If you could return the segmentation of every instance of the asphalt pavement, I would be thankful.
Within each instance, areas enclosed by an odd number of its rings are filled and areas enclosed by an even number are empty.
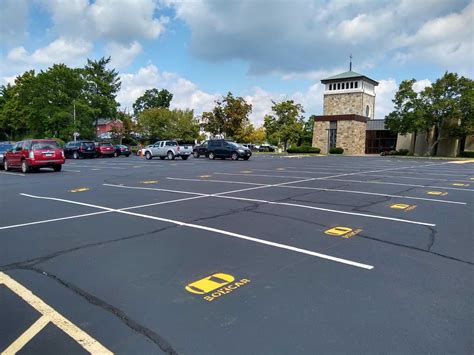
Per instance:
[[[473,244],[474,162],[387,157],[289,156],[266,154],[253,156],[249,161],[211,160],[205,159],[147,160],[137,157],[67,160],[61,173],[45,170],[28,174],[0,171],[0,352],[26,354],[78,353],[168,354],[373,354],[388,353],[473,354],[474,313]]]

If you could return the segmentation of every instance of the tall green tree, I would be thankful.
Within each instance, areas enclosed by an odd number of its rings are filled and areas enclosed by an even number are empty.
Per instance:
[[[8,84],[0,87],[0,140],[15,140],[20,139],[28,132],[28,113],[25,106],[24,106],[19,98],[19,87],[24,79],[30,76],[34,78],[34,72],[32,71],[24,74],[16,78],[15,85]]]
[[[155,88],[146,90],[144,94],[137,98],[134,104],[133,103],[133,108],[135,116],[137,116],[143,111],[150,108],[169,108],[173,95],[172,93],[165,89],[159,90]]]
[[[99,118],[115,118],[117,113],[117,109],[119,105],[116,100],[116,96],[121,87],[121,84],[118,72],[114,69],[107,69],[108,64],[110,64],[111,58],[102,57],[100,60],[92,60],[88,59],[86,65],[83,70],[83,75],[86,82],[85,91],[87,100],[90,107],[94,109],[94,118],[96,127]]]
[[[285,150],[287,149],[290,143],[296,143],[300,137],[303,130],[303,116],[304,110],[301,104],[297,104],[292,100],[286,100],[278,103],[273,101],[272,111],[272,115],[266,115],[264,119],[264,125],[268,139],[272,144],[279,143],[283,144]]]
[[[228,91],[228,95],[219,100],[216,101],[216,105],[212,112],[204,112],[202,117],[205,122],[204,129],[214,135],[222,135],[226,137],[231,137],[237,140],[241,140],[245,133],[246,128],[250,123],[249,116],[252,111],[252,105],[248,103],[241,97],[234,97],[232,93]]]

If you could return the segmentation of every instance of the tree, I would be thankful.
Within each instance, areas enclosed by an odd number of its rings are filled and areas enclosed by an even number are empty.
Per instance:
[[[121,88],[121,84],[118,72],[114,69],[108,69],[106,68],[110,61],[112,59],[103,57],[96,61],[88,59],[85,67],[82,72],[86,83],[85,91],[86,93],[86,98],[91,108],[94,108],[94,113],[95,125],[97,126],[99,118],[115,118],[117,111],[119,105],[116,100],[116,95]]]
[[[410,80],[405,80],[400,83],[399,88],[392,101],[394,104],[395,110],[386,116],[386,125],[392,132],[396,132],[401,134],[414,133],[414,140],[410,150],[410,154],[413,154],[415,148],[417,132],[426,130],[424,119],[425,117],[424,105],[419,95],[414,91],[413,86],[416,82],[415,78]]]
[[[242,97],[234,97],[232,93],[228,92],[227,96],[221,99],[216,101],[216,105],[212,112],[203,112],[204,129],[214,135],[223,135],[227,137],[231,137],[237,140],[240,140],[250,122],[248,117],[252,110],[252,105],[247,103]]]
[[[301,115],[304,111],[302,105],[298,104],[295,104],[293,100],[288,100],[277,103],[272,101],[273,105],[272,107],[273,115],[266,115],[264,119],[264,125],[268,140],[274,144],[278,141],[278,143],[282,143],[285,151],[290,143],[297,142],[303,129],[303,116]]]
[[[309,119],[306,121],[304,123],[303,129],[299,140],[298,141],[298,145],[309,145],[309,147],[312,143],[313,134],[314,128],[314,122],[316,117],[315,115],[311,115]]]
[[[463,138],[467,135],[474,133],[474,119],[473,108],[474,104],[473,81],[464,77],[460,77],[456,74],[446,72],[443,77],[424,89],[421,93],[417,93],[412,89],[416,79],[406,80],[401,83],[393,101],[396,109],[386,116],[387,127],[391,130],[401,134],[414,133],[415,137],[417,132],[434,132],[434,138],[428,149],[429,154],[433,155],[439,142],[446,137]],[[415,149],[413,144],[411,150]]]
[[[12,140],[21,139],[24,134],[26,134],[28,127],[27,113],[19,98],[18,91],[19,93],[19,86],[24,77],[34,76],[34,71],[30,72],[26,72],[23,76],[18,77],[15,81],[15,85],[8,84],[0,87],[0,140],[6,139],[7,140]]]
[[[173,95],[172,93],[165,89],[160,90],[154,88],[146,91],[143,95],[136,99],[135,103],[133,104],[133,108],[135,116],[137,116],[142,112],[147,109],[152,108],[169,108]]]
[[[194,140],[199,138],[200,126],[198,120],[194,116],[193,110],[184,110],[176,109],[171,111],[171,118],[170,131],[166,134],[167,138],[177,139],[184,142],[194,142]]]
[[[434,128],[435,138],[429,149],[429,154],[433,155],[436,148],[443,136],[457,137],[462,137],[473,132],[472,92],[473,86],[473,81],[464,77],[460,77],[455,73],[450,73],[446,72],[444,76],[421,92],[421,98],[424,104],[424,108],[426,112],[424,124],[427,129]]]

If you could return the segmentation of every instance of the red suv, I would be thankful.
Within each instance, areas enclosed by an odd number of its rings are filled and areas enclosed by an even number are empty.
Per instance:
[[[61,171],[62,165],[65,161],[64,153],[55,140],[41,139],[18,141],[10,150],[5,153],[3,161],[4,169],[7,171],[12,168],[20,168],[23,173],[26,173],[32,170],[38,170],[39,168],[46,167],[52,168],[57,172]]]
[[[95,143],[96,149],[96,156],[99,157],[106,157],[104,156],[113,157],[115,154],[115,150],[114,146],[110,143],[101,142],[99,143]]]

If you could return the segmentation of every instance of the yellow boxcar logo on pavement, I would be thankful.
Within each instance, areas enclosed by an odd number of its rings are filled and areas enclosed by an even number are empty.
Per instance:
[[[444,196],[448,194],[447,192],[435,191],[430,191],[426,193],[429,195]]]
[[[160,182],[157,180],[145,180],[147,181],[143,181],[140,183],[147,184],[154,184]]]
[[[453,183],[452,186],[466,187],[470,185],[469,184],[461,183]]]
[[[406,211],[408,211],[412,210],[416,208],[416,205],[400,204],[394,204],[389,207],[393,209],[398,209]]]
[[[69,190],[69,191],[74,193],[79,192],[83,192],[88,191],[91,189],[84,187],[80,187],[82,188],[78,188]]]
[[[338,226],[327,230],[323,233],[334,236],[339,236],[347,239],[353,236],[354,236],[362,231],[361,229],[353,229],[348,227],[344,227]]]
[[[212,275],[199,280],[189,284],[184,288],[189,292],[197,294],[203,294],[208,293],[221,287],[229,283],[234,281],[236,279],[231,275],[220,273],[216,273]]]

